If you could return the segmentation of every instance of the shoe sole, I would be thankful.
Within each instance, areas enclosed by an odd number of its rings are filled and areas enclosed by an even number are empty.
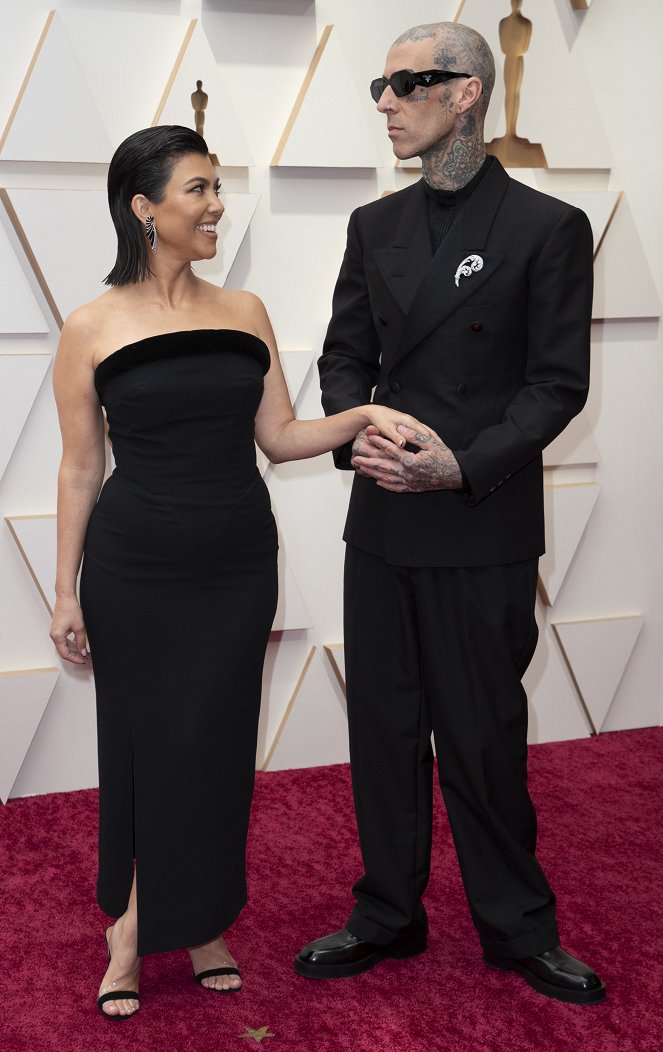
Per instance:
[[[606,989],[603,983],[595,989],[583,991],[568,990],[550,983],[533,974],[516,960],[491,956],[484,953],[484,960],[486,964],[504,971],[514,971],[521,975],[530,986],[538,992],[551,998],[570,1003],[590,1005],[602,1002],[606,996]]]
[[[296,973],[303,977],[311,979],[322,979],[351,977],[368,970],[385,959],[405,959],[423,953],[427,947],[427,935],[423,935],[397,946],[393,945],[376,948],[375,952],[365,957],[359,961],[329,966],[313,964],[301,959],[299,955],[295,958],[294,967]]]

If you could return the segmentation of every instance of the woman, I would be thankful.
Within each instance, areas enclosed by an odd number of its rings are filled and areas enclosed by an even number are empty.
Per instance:
[[[265,486],[256,468],[254,439],[273,463],[314,456],[341,445],[370,424],[401,445],[419,422],[381,406],[369,405],[322,420],[295,421],[269,321],[262,304],[253,294],[217,288],[194,275],[190,262],[216,255],[217,225],[224,210],[204,139],[187,128],[169,126],[145,129],[124,141],[112,159],[108,179],[109,203],[118,238],[118,260],[106,280],[110,290],[71,314],[63,329],[54,370],[54,385],[63,439],[63,456],[59,474],[57,596],[51,635],[61,657],[79,665],[93,657],[97,696],[100,799],[98,902],[117,922],[105,932],[109,961],[99,992],[98,1006],[107,1019],[125,1019],[138,1009],[141,959],[146,953],[187,948],[198,983],[223,994],[241,989],[241,978],[222,936],[246,902],[245,844],[253,782],[263,659],[276,604],[276,531]],[[106,409],[117,467],[101,491],[105,462],[103,405]],[[84,548],[80,606],[75,585]]]

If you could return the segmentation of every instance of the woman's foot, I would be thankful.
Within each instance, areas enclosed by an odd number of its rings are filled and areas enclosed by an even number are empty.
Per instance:
[[[219,937],[207,943],[189,949],[194,975],[210,970],[226,968],[236,969],[237,965],[227,948],[223,937]],[[224,992],[229,992],[241,989],[242,981],[239,974],[224,974],[220,975],[210,976],[200,979],[200,985],[208,989]]]
[[[137,955],[137,933],[135,927],[128,922],[125,915],[117,920],[116,924],[106,930],[106,941],[109,954],[109,964],[99,990],[99,997],[112,993],[114,989],[124,992],[138,992],[142,960]],[[110,1017],[127,1016],[134,1014],[139,1009],[139,999],[122,997],[117,999],[110,999],[99,1005],[101,1011]]]

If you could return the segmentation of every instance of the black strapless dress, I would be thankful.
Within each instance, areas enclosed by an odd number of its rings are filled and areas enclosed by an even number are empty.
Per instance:
[[[136,860],[140,954],[183,948],[213,939],[230,925],[246,902],[245,847],[253,783],[263,661],[277,600],[277,535],[267,489],[255,465],[254,422],[270,352],[258,337],[236,330],[195,330],[152,337],[119,349],[97,367],[94,382],[108,417],[116,469],[104,485],[87,529],[81,583],[81,601],[91,648],[97,698],[100,798],[98,904],[114,918],[126,910]]]

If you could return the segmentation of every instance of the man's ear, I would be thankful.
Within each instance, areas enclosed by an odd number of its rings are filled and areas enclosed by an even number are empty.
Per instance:
[[[152,214],[151,206],[149,201],[143,194],[137,194],[132,198],[131,205],[132,211],[141,222],[145,222],[148,216]]]
[[[462,113],[466,112],[476,104],[483,92],[483,86],[480,78],[473,76],[464,81],[464,89],[458,104],[458,112]]]

